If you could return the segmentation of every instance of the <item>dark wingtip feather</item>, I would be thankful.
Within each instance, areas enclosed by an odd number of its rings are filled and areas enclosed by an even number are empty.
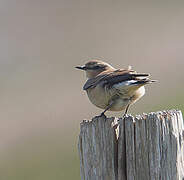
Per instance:
[[[144,78],[146,79],[138,80],[138,81],[131,84],[134,84],[138,85],[141,84],[150,84],[148,83],[158,82],[156,80],[152,80],[148,79]]]
[[[135,77],[145,77],[150,76],[150,74],[142,73],[139,73],[137,74],[132,75]]]

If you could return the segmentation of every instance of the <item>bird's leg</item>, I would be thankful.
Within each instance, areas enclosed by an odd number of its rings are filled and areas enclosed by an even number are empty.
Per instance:
[[[123,117],[124,119],[128,111],[130,104],[128,104],[126,108],[124,113]]]
[[[100,116],[105,116],[105,112],[111,108],[114,102],[112,100],[103,112],[102,112]]]

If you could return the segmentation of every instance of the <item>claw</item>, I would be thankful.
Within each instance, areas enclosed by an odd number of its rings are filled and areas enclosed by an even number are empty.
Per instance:
[[[106,117],[105,113],[103,111],[100,115],[101,118],[103,116]]]
[[[103,112],[98,116],[94,116],[97,118],[104,116],[106,119],[106,116],[104,112]]]

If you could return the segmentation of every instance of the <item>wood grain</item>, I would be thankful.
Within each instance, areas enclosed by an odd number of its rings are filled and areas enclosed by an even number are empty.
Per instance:
[[[140,115],[135,117],[129,115],[124,118],[106,118],[105,116],[92,118],[92,121],[82,121],[81,126],[79,140],[80,168],[82,180],[183,180],[184,176],[184,124],[181,111],[173,110],[168,111],[163,111]]]

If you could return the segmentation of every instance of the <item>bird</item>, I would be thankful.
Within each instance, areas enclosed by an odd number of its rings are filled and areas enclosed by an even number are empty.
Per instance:
[[[76,66],[75,68],[85,71],[86,73],[87,80],[83,87],[83,88],[87,93],[89,99],[93,105],[104,110],[99,116],[105,116],[105,111],[124,111],[124,116],[126,116],[130,106],[142,97],[145,93],[145,89],[144,85],[149,84],[155,82],[155,80],[151,80],[148,78],[149,74],[147,73],[138,73],[133,70],[131,66],[125,69],[117,69],[107,63],[100,60],[92,59],[94,60],[90,60],[82,66]]]

